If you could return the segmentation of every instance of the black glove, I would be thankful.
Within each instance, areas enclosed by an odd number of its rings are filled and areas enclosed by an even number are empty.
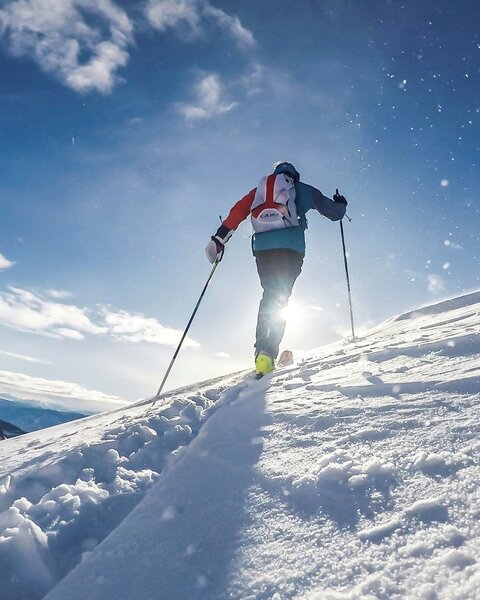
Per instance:
[[[338,189],[336,189],[336,192],[333,197],[333,201],[337,203],[341,203],[345,205],[345,207],[348,203],[346,199],[343,195],[340,195]]]

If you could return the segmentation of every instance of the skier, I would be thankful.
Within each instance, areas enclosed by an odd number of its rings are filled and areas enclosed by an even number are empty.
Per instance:
[[[272,174],[262,178],[259,184],[233,206],[228,216],[212,237],[204,250],[210,263],[221,260],[227,242],[242,221],[250,215],[254,231],[252,246],[263,294],[259,307],[256,330],[255,353],[255,364],[257,377],[273,371],[286,324],[284,313],[295,282],[302,269],[305,252],[305,231],[307,227],[306,212],[313,208],[332,221],[340,220],[345,216],[347,202],[345,197],[336,193],[332,200],[325,196],[317,189],[300,181],[300,174],[290,162],[276,162]]]

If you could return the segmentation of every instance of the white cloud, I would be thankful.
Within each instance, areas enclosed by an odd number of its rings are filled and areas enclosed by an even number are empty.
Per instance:
[[[203,76],[194,86],[195,103],[177,103],[177,110],[189,121],[194,121],[211,118],[217,115],[225,113],[230,111],[237,106],[236,102],[227,103],[222,98],[224,91],[224,87],[221,82],[218,74],[213,73]]]
[[[213,355],[217,358],[225,359],[230,358],[230,355],[228,353],[222,352],[218,352]]]
[[[446,288],[444,283],[440,276],[434,274],[427,276],[428,287],[429,293],[436,294],[444,292]]]
[[[0,12],[0,33],[7,37],[11,53],[18,57],[26,56],[32,59],[46,72],[54,75],[69,87],[79,92],[97,91],[103,93],[111,92],[116,80],[116,72],[119,67],[125,66],[129,58],[127,48],[133,41],[132,33],[133,25],[126,13],[111,0],[12,0],[4,5]]]
[[[114,310],[105,306],[100,306],[95,310],[50,300],[40,293],[13,287],[9,287],[7,292],[0,292],[0,324],[24,332],[43,335],[60,339],[82,340],[88,335],[111,337],[118,341],[138,343],[144,342],[175,347],[180,340],[182,332],[162,325],[157,319],[138,314],[132,314],[123,310]],[[184,341],[185,347],[199,347],[199,343],[188,337]],[[67,292],[55,292],[61,296]],[[48,294],[52,295],[55,290],[49,290]]]
[[[239,18],[235,15],[230,15],[224,11],[211,5],[208,1],[202,0],[148,0],[144,11],[151,26],[163,32],[170,28],[184,31],[186,26],[193,34],[201,34],[203,23],[212,22],[231,38],[242,48],[249,48],[255,46],[255,40],[252,32],[243,26]]]
[[[46,400],[73,410],[89,410],[94,411],[107,410],[123,406],[127,403],[116,396],[108,395],[96,390],[91,390],[75,383],[58,380],[51,380],[27,375],[22,373],[6,371],[0,371],[0,387],[9,393],[28,399],[37,399]]]
[[[96,91],[102,93],[110,92],[118,80],[117,71],[129,61],[129,48],[134,42],[134,22],[116,0],[6,0],[0,9],[0,36],[5,38],[10,53],[16,57],[27,57],[36,62],[43,71],[53,75],[70,88],[81,93]],[[144,15],[151,27],[161,32],[172,29],[180,33],[187,31],[197,36],[207,34],[207,24],[213,24],[243,48],[250,48],[256,43],[252,32],[244,27],[239,18],[213,6],[207,0],[148,0],[143,6]]]
[[[3,270],[7,269],[13,266],[15,263],[7,259],[4,255],[0,253],[0,271]]]
[[[96,46],[95,55],[87,64],[79,66],[72,70],[68,75],[66,79],[68,85],[77,91],[84,92],[93,89],[105,93],[112,90],[115,80],[115,72],[118,67],[125,66],[128,61],[129,57],[127,52],[117,45],[110,41],[102,41]]]
[[[74,305],[64,304],[48,300],[35,293],[19,288],[9,287],[9,292],[0,292],[0,323],[9,327],[22,331],[47,335],[62,338],[71,338],[75,335],[78,340],[86,333],[95,334],[107,333],[107,328],[98,326],[91,321],[85,308],[80,308]]]
[[[121,341],[127,341],[135,343],[146,342],[170,346],[174,347],[178,345],[183,332],[162,326],[156,319],[137,314],[132,314],[123,310],[117,311],[113,311],[106,307],[102,309],[104,321],[108,328],[110,335],[114,338]],[[185,347],[199,347],[199,343],[188,337],[184,341]]]

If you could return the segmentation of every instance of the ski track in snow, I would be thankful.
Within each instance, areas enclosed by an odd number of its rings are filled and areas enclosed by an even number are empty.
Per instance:
[[[0,443],[0,567],[2,574],[2,599],[62,600],[134,598],[177,600],[284,600],[295,598],[314,600],[371,598],[470,599],[480,598],[480,492],[480,422],[480,292],[387,320],[354,344],[334,344],[318,350],[299,363],[255,382],[244,373],[173,392],[154,406],[147,402]]]
[[[9,440],[9,445],[0,445],[0,573],[9,575],[3,578],[1,599],[39,599],[120,523],[158,479],[160,472],[175,462],[183,447],[196,435],[204,420],[220,405],[238,392],[235,383],[238,377],[224,379],[215,387],[207,383],[173,396],[169,393],[152,407],[151,402],[139,402],[133,407],[113,411]]]

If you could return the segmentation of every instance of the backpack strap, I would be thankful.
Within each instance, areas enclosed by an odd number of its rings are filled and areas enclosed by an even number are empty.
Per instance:
[[[275,182],[276,176],[273,174],[268,176],[264,176],[260,181],[256,189],[253,201],[250,208],[251,212],[258,211],[259,208],[265,205],[269,206],[273,206],[274,202],[274,198]]]
[[[298,201],[300,196],[298,192],[297,183],[296,181],[295,183],[295,188],[296,192],[295,203],[297,211],[297,215],[299,219],[299,224],[304,230],[308,229],[308,222],[306,216],[306,211],[305,211],[302,203]]]
[[[265,204],[269,205],[273,205],[274,201],[274,191],[276,176],[275,174],[272,174],[267,177],[266,183],[265,200]]]

